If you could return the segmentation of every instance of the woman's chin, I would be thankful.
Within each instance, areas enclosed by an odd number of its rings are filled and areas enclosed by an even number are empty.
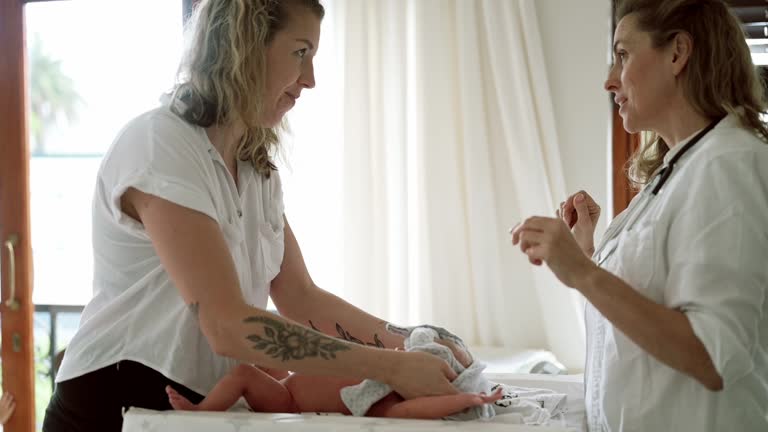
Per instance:
[[[640,130],[635,123],[631,117],[626,116],[622,116],[623,120],[623,126],[626,132],[632,134],[639,132]]]
[[[261,126],[265,128],[275,128],[281,125],[285,116],[285,113],[280,113],[278,114],[272,115],[265,119],[264,121],[260,122]]]

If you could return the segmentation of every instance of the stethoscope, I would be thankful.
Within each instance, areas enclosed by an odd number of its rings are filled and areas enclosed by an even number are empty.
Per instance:
[[[600,266],[615,252],[618,246],[617,238],[621,232],[631,229],[634,224],[644,212],[650,203],[658,194],[671,175],[677,161],[690,149],[696,144],[724,118],[724,115],[711,123],[697,134],[678,151],[654,176],[653,180],[643,189],[639,198],[632,203],[629,208],[611,223],[593,256],[594,261]]]

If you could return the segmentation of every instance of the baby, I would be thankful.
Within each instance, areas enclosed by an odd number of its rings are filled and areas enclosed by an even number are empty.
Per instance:
[[[191,402],[169,386],[166,390],[171,406],[178,410],[224,411],[232,406],[242,395],[253,411],[290,413],[317,412],[351,414],[349,409],[342,400],[340,392],[343,388],[360,384],[360,380],[327,376],[313,376],[296,373],[290,374],[283,372],[243,364],[236,367],[213,388],[203,401],[196,405]],[[394,391],[372,405],[364,415],[375,417],[389,417],[419,419],[438,419],[452,415],[473,407],[495,402],[502,397],[500,389],[489,395],[478,393],[461,393],[450,395],[424,397],[406,400]],[[457,360],[467,367],[473,362],[467,351],[448,340],[441,343],[450,348]]]
[[[292,413],[315,412],[339,413],[350,415],[351,413],[341,399],[340,392],[342,388],[358,384],[361,380],[326,376],[312,376],[296,373],[279,380],[274,371],[243,364],[236,367],[213,388],[203,401],[195,405],[181,395],[170,386],[166,388],[171,406],[178,410],[224,411],[231,407],[242,395],[252,410],[259,412]],[[372,405],[365,416],[422,419],[437,419],[457,413],[469,408],[493,402],[501,398],[501,392],[497,391],[490,395],[471,393],[460,393],[451,395],[424,397],[406,400],[394,392]]]

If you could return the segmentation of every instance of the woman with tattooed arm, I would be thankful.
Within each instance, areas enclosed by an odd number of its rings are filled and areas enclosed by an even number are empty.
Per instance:
[[[278,128],[303,91],[315,87],[313,67],[324,9],[318,0],[203,0],[192,18],[190,46],[181,69],[179,84],[160,107],[130,121],[116,137],[99,170],[93,204],[94,296],[83,312],[80,327],[68,348],[57,377],[57,386],[44,419],[43,431],[120,431],[124,407],[171,409],[164,389],[170,385],[195,404],[239,363],[320,376],[333,376],[359,380],[369,378],[389,384],[403,399],[455,394],[454,373],[443,360],[425,353],[378,349],[401,347],[403,337],[385,332],[385,323],[315,286],[307,271],[296,239],[284,215],[280,177],[269,157],[278,145]],[[272,298],[281,316],[265,312],[268,296]],[[344,341],[324,334],[343,334]]]

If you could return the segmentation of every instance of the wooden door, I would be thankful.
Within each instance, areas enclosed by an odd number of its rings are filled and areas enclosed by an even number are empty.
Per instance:
[[[32,267],[30,239],[29,173],[26,119],[26,79],[23,0],[0,0],[0,54],[0,109],[0,245],[2,249],[2,278],[2,304],[0,308],[0,318],[2,322],[2,372],[3,390],[11,393],[16,399],[16,411],[4,428],[7,432],[29,432],[34,430],[34,357],[32,341]]]
[[[2,334],[2,389],[12,394],[16,401],[15,413],[4,427],[5,432],[33,432],[42,419],[35,416],[35,371],[33,281],[31,230],[39,233],[32,222],[30,191],[35,185],[30,180],[30,163],[29,114],[32,103],[29,99],[29,71],[27,55],[27,25],[32,32],[32,26],[27,20],[33,15],[27,4],[44,0],[0,0],[0,282],[3,287],[0,308],[0,322]],[[195,2],[191,0],[176,0],[178,13],[183,11],[186,17]],[[181,21],[178,15],[172,16],[170,25],[179,25]],[[98,19],[99,12],[94,12],[94,16],[85,16],[86,20]],[[58,4],[76,5],[77,0]],[[156,4],[168,6],[164,0]]]

